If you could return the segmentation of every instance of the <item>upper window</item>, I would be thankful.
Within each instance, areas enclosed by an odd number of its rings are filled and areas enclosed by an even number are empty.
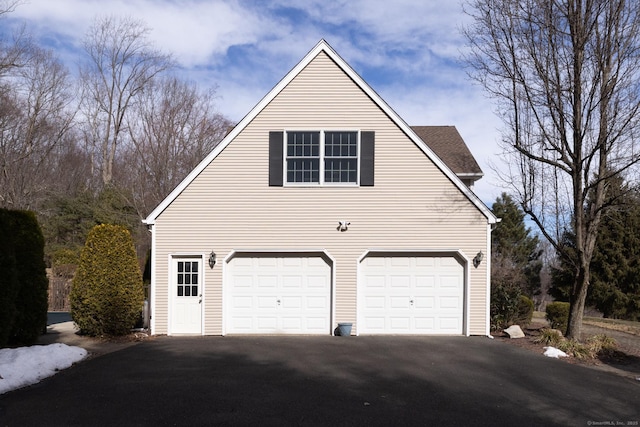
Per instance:
[[[298,185],[322,185],[373,186],[375,174],[375,131],[270,131],[268,140],[269,154],[268,182],[270,187],[280,187],[285,184]]]
[[[322,184],[327,183],[358,184],[358,171],[359,135],[358,131],[288,131],[286,141],[286,169],[287,183],[313,183]]]
[[[320,132],[287,132],[287,183],[318,183],[320,175]]]

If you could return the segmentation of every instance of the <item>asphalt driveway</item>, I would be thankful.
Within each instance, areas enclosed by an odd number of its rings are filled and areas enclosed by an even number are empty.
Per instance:
[[[640,421],[640,381],[547,358],[507,344],[480,337],[286,337],[160,337],[83,362],[38,384],[0,396],[0,426],[90,426],[167,425],[185,426],[208,425],[485,425],[489,426],[504,425],[637,425]]]

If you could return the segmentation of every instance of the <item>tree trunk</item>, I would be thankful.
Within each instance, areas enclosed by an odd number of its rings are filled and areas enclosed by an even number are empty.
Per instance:
[[[570,299],[570,309],[566,334],[567,338],[572,338],[578,340],[581,338],[582,328],[582,322],[584,313],[584,309],[589,283],[589,273],[588,268],[581,266],[576,277],[574,287]]]
[[[103,160],[102,178],[103,184],[105,187],[111,184],[112,178],[113,177],[112,172],[112,168],[113,164],[112,163],[109,159],[105,157]]]

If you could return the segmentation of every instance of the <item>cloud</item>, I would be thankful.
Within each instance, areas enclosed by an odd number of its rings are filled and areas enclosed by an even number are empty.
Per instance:
[[[185,5],[172,4],[162,8],[157,8],[145,16],[150,26],[154,28],[153,36],[157,43],[165,49],[171,52],[175,52],[178,59],[184,66],[202,65],[210,61],[216,62],[227,53],[228,49],[233,46],[257,44],[269,34],[269,20],[254,11],[243,8],[234,2],[198,2],[184,7]]]
[[[129,17],[143,21],[151,29],[150,38],[159,47],[174,54],[177,60],[185,67],[201,65],[224,55],[230,46],[255,43],[263,37],[263,29],[269,27],[259,15],[239,6],[237,2],[165,1],[139,0],[128,1],[120,0],[98,1],[76,0],[32,0],[27,4],[18,7],[11,16],[12,20],[25,19],[37,33],[60,34],[80,42],[96,17],[110,15]]]
[[[399,0],[395,2],[362,0],[330,2],[315,0],[304,2],[291,0],[261,1],[196,1],[118,0],[99,1],[91,0],[33,0],[20,6],[11,16],[13,19],[26,20],[34,31],[73,41],[76,48],[97,15],[116,15],[143,20],[151,29],[150,37],[157,46],[174,55],[183,67],[214,66],[224,62],[230,49],[234,47],[254,47],[258,55],[281,60],[302,57],[320,38],[325,38],[343,55],[348,56],[353,63],[365,66],[397,70],[403,73],[427,70],[437,64],[455,57],[461,41],[457,29],[462,15],[457,2]],[[261,61],[268,64],[273,61]]]
[[[113,15],[143,20],[150,29],[149,37],[158,48],[173,55],[179,64],[178,73],[197,82],[203,87],[218,87],[220,112],[237,122],[321,39],[326,39],[347,62],[410,124],[443,124],[456,125],[487,175],[475,188],[485,202],[495,198],[492,185],[495,180],[488,164],[497,151],[497,128],[499,123],[482,91],[468,80],[464,70],[457,61],[465,43],[459,29],[469,18],[464,14],[459,1],[425,0],[339,0],[335,1],[317,0],[217,0],[28,0],[11,13],[6,22],[16,27],[24,22],[37,40],[54,49],[73,72],[82,55],[81,41],[97,15]]]

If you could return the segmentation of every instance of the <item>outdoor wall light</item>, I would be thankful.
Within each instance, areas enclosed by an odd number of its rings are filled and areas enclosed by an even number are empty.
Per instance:
[[[484,257],[484,255],[482,251],[479,251],[473,259],[473,266],[477,268],[483,259]]]
[[[209,256],[209,258],[208,263],[211,269],[213,269],[217,261],[215,252],[212,251]]]
[[[343,232],[348,230],[348,226],[350,225],[350,222],[346,221],[339,221],[339,224],[337,228],[339,231]]]

